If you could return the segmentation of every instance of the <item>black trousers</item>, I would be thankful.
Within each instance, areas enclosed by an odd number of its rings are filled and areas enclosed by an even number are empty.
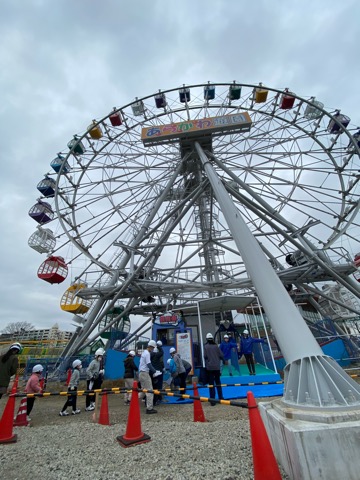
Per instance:
[[[27,416],[29,416],[33,408],[35,400],[35,397],[28,397],[27,400]]]
[[[214,385],[214,387],[210,388],[209,391],[209,397],[211,398],[215,398],[215,384],[217,389],[218,397],[219,399],[223,399],[223,395],[222,390],[220,376],[220,370],[207,370],[207,374],[208,384],[210,385]]]
[[[102,382],[102,378],[100,378],[98,377],[97,379],[93,380],[93,385],[92,390],[101,389]],[[91,402],[95,402],[95,394],[91,395],[86,395],[86,408],[89,407]],[[91,383],[92,381],[92,380],[87,380],[87,390],[89,390],[90,381]]]
[[[70,390],[70,388],[68,388],[68,393],[72,393],[75,395],[70,395],[64,405],[62,409],[62,412],[66,410],[67,408],[67,407],[71,406],[73,411],[77,410],[76,409],[77,401],[77,387],[73,387],[73,390]]]
[[[244,354],[246,361],[248,369],[250,374],[255,374],[255,365],[253,355],[252,353],[248,354]]]

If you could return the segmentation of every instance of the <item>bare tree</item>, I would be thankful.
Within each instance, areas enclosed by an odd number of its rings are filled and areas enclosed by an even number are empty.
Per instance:
[[[7,325],[5,327],[2,331],[2,333],[15,334],[19,334],[28,331],[34,330],[35,328],[31,323],[24,321],[20,321],[18,322],[14,322],[10,323]]]

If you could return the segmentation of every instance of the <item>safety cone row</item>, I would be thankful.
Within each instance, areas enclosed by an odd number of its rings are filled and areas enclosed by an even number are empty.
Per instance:
[[[205,422],[207,421],[204,414],[202,406],[202,402],[200,400],[194,399],[194,422]],[[193,390],[194,396],[199,396],[199,395],[196,383],[194,381],[193,386]]]
[[[143,432],[141,426],[140,408],[138,398],[138,383],[134,380],[132,394],[129,409],[129,413],[126,431],[125,435],[117,436],[116,438],[120,445],[126,448],[132,446],[150,441],[151,437]]]
[[[25,397],[21,399],[21,402],[18,410],[17,415],[14,419],[13,427],[14,426],[28,426],[29,424],[28,420],[27,419],[27,398]]]
[[[250,428],[252,448],[254,475],[254,480],[281,480],[282,478],[279,468],[270,443],[270,442],[253,394],[250,390],[247,394]]]
[[[15,407],[15,403],[16,397],[10,395],[3,412],[0,422],[0,444],[13,443],[17,442],[17,435],[13,433],[13,426]]]
[[[108,397],[107,393],[106,393],[102,395],[101,405],[99,417],[98,422],[98,424],[105,425],[110,425],[109,417],[108,402]]]

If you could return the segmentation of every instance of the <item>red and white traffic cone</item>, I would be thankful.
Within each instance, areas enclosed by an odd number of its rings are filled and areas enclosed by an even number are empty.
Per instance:
[[[30,424],[27,420],[27,397],[25,397],[21,399],[21,401],[17,415],[14,419],[13,427],[14,426],[27,426]]]

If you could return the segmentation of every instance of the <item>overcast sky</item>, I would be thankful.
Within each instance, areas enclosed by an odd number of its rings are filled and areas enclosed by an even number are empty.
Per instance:
[[[71,315],[60,310],[59,303],[65,286],[51,286],[37,278],[37,270],[44,258],[27,246],[28,239],[37,226],[27,213],[39,195],[35,187],[49,169],[49,163],[76,133],[83,132],[93,118],[103,117],[115,106],[119,107],[139,97],[154,93],[160,89],[174,88],[184,84],[237,81],[247,83],[262,83],[280,89],[287,87],[301,96],[315,96],[329,109],[339,108],[352,119],[352,124],[360,125],[360,64],[358,55],[360,7],[359,0],[278,1],[220,0],[184,0],[180,2],[108,0],[98,2],[86,0],[2,0],[1,5],[0,81],[1,149],[0,204],[1,228],[0,331],[7,323],[22,320],[30,321],[36,328],[47,328],[57,322],[62,329],[72,330]]]

